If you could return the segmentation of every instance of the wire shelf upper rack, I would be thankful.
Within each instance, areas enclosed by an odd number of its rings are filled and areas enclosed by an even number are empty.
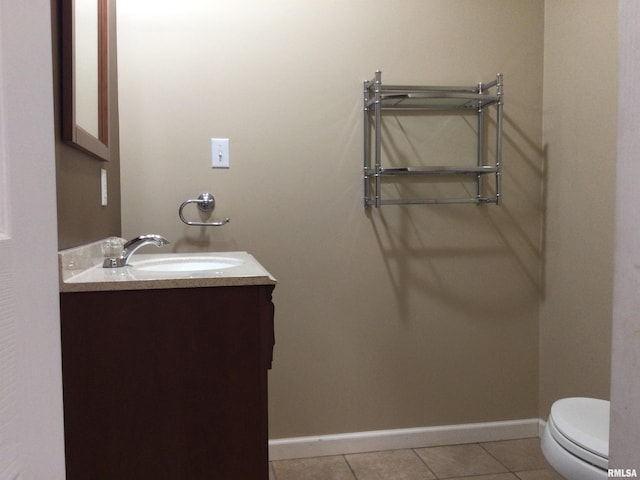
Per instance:
[[[387,110],[435,110],[478,109],[491,105],[500,101],[501,97],[497,94],[491,94],[487,91],[497,85],[495,80],[486,84],[481,84],[469,87],[427,86],[383,85],[377,85],[377,95],[371,95],[364,105],[368,107],[379,101],[382,109]],[[372,90],[377,84],[371,81],[368,87]]]

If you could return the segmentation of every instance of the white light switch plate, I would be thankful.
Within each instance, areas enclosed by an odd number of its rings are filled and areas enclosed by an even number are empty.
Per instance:
[[[108,202],[107,191],[107,170],[103,168],[102,170],[101,168],[101,206],[107,206]]]
[[[212,168],[230,168],[229,159],[229,139],[215,138],[211,138],[212,160]]]

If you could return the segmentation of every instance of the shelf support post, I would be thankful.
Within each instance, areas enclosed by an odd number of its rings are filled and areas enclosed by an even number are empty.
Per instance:
[[[375,115],[375,184],[375,204],[376,208],[379,208],[381,204],[381,178],[380,174],[381,166],[381,134],[382,136],[381,124],[381,70],[376,70],[375,75],[374,89],[375,99],[374,109]]]
[[[370,135],[369,112],[369,106],[368,108],[370,81],[364,81],[364,106],[363,110],[364,116],[364,162],[363,172],[364,184],[364,206],[367,207],[371,198],[370,191],[369,171],[371,164],[371,142]]]
[[[477,116],[477,166],[480,167],[484,165],[484,140],[483,136],[484,126],[484,113],[481,100],[478,101]],[[476,193],[478,201],[482,198],[482,174],[476,175],[477,181],[477,186]],[[484,90],[484,86],[481,81],[478,85],[478,94],[483,94]]]
[[[496,129],[497,127],[496,138],[496,204],[500,205],[502,201],[502,138],[503,116],[503,75],[499,72],[496,76],[496,94],[498,97],[496,117]]]

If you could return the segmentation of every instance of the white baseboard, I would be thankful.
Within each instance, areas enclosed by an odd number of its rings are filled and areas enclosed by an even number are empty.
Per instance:
[[[358,453],[387,450],[494,441],[507,440],[540,436],[544,423],[539,418],[517,420],[404,429],[387,430],[292,438],[274,439],[269,441],[269,460],[276,460]]]
[[[547,423],[546,420],[540,419],[538,419],[538,435],[541,439],[542,438],[546,424]]]

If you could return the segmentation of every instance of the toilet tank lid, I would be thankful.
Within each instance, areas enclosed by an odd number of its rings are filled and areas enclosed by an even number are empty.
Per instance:
[[[562,399],[555,402],[551,409],[551,416],[556,427],[566,438],[585,449],[602,457],[608,458],[609,448],[609,425],[610,401],[580,397]]]

